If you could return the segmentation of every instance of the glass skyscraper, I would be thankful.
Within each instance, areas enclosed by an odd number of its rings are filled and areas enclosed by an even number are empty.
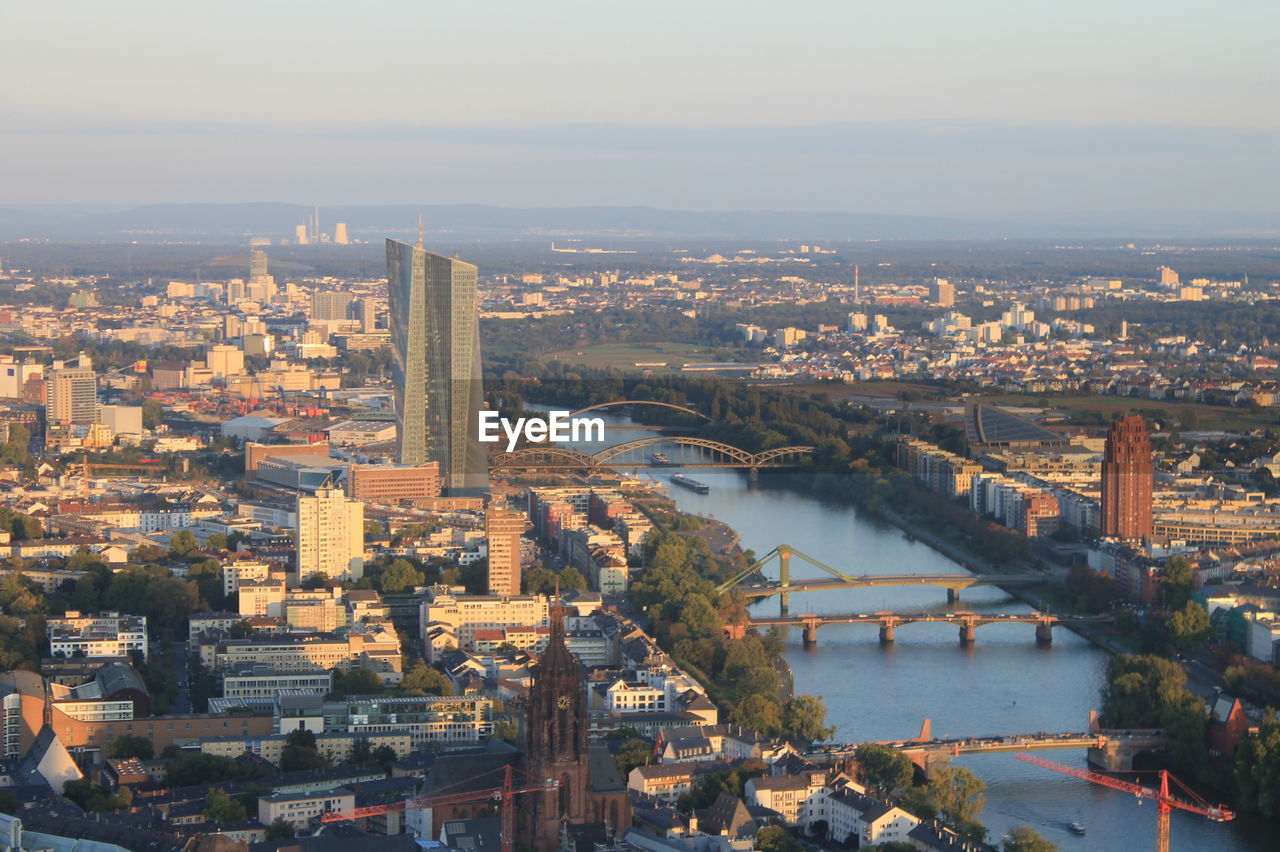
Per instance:
[[[390,328],[392,340],[399,463],[417,465],[435,461],[439,464],[442,485],[450,495],[476,495],[488,489],[487,457],[478,439],[477,413],[483,402],[477,302],[477,268],[471,264],[428,252],[422,248],[388,239],[387,250]]]

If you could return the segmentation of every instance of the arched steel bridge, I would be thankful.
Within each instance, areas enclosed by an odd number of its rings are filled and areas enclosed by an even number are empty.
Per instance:
[[[609,402],[599,403],[571,412],[570,416],[575,416],[588,412],[617,406],[647,405],[667,408],[696,416],[705,420],[710,420],[710,416],[691,408],[671,403],[648,400],[618,400]]]
[[[720,468],[758,469],[787,467],[815,450],[810,446],[788,446],[753,453],[716,441],[701,438],[668,436],[642,438],[626,442],[589,454],[562,446],[547,445],[523,447],[514,451],[495,454],[491,460],[491,470],[553,470],[570,471],[625,467]],[[645,450],[661,446],[680,448],[679,458],[673,458],[666,462],[656,463]]]

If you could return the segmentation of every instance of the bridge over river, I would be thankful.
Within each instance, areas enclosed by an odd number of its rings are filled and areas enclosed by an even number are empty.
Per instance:
[[[930,719],[925,719],[918,737],[904,740],[886,741],[879,743],[903,751],[927,774],[933,765],[949,762],[953,757],[971,754],[1087,749],[1090,763],[1111,771],[1125,771],[1133,769],[1133,759],[1137,754],[1158,751],[1168,747],[1170,739],[1159,729],[1112,730],[1097,727],[1097,713],[1091,713],[1089,731],[1019,733],[1006,735],[936,738],[932,736]],[[809,755],[812,759],[839,762],[854,759],[859,744],[839,744],[814,748]]]
[[[882,611],[871,613],[845,614],[787,614],[771,617],[751,617],[748,623],[726,626],[728,636],[740,639],[750,627],[797,626],[803,628],[803,638],[806,645],[811,646],[817,644],[817,632],[820,627],[831,624],[879,624],[879,640],[884,643],[894,642],[896,629],[898,625],[925,622],[939,622],[959,625],[961,642],[968,644],[976,641],[976,629],[981,626],[997,623],[1022,623],[1034,625],[1037,643],[1051,643],[1053,626],[1060,624],[1096,624],[1114,622],[1112,615],[1084,616],[1062,616],[1049,613],[1034,612],[1007,614],[980,613],[965,611],[935,613],[931,612],[910,614]]]

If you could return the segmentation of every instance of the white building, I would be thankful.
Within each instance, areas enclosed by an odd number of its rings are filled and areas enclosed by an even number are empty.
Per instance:
[[[549,627],[549,607],[546,597],[534,596],[454,595],[434,590],[420,606],[420,622],[422,626],[424,645],[430,660],[434,651],[449,644],[464,650],[474,649],[476,631],[524,626],[533,627]],[[445,637],[439,642],[433,641],[433,636]]]
[[[299,495],[297,499],[297,574],[302,579],[314,573],[345,579],[358,579],[363,575],[364,555],[364,503],[348,498],[340,488],[318,488],[312,496]]]
[[[67,611],[65,617],[48,619],[47,632],[50,643],[50,654],[68,657],[83,656],[91,658],[128,656],[130,651],[139,651],[145,660],[147,656],[147,621],[145,616],[122,615],[116,612],[107,612],[96,615],[82,615],[77,611]]]

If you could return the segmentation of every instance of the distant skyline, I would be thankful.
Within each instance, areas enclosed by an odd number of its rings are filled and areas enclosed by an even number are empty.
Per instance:
[[[1125,210],[1276,212],[1280,118],[1272,107],[1280,78],[1269,41],[1280,20],[1276,4],[1250,0],[1215,8],[1187,2],[1079,2],[1071,5],[907,0],[894,4],[841,0],[800,4],[707,0],[697,3],[546,0],[536,3],[305,2],[177,4],[123,0],[107,5],[73,0],[57,4],[14,2],[0,8],[10,86],[0,94],[0,205],[277,201],[324,204],[481,203],[516,206],[645,205],[675,209],[852,211],[956,217],[1066,216]]]

